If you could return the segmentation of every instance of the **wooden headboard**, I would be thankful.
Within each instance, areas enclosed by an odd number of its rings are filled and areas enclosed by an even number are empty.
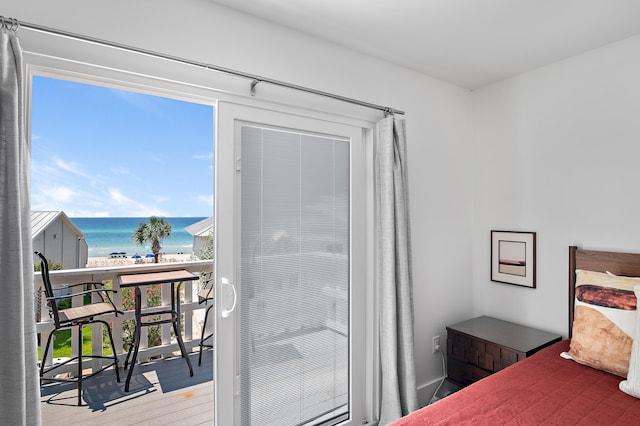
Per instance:
[[[611,252],[605,251],[581,250],[574,246],[569,246],[569,337],[571,337],[574,314],[574,301],[576,278],[575,270],[578,269],[595,271],[600,272],[610,272],[617,275],[635,277],[640,277],[640,254],[636,253]]]

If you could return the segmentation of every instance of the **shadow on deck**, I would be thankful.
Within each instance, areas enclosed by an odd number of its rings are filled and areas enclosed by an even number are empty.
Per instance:
[[[83,406],[77,407],[77,393],[75,383],[52,383],[41,386],[42,425],[152,425],[213,425],[213,351],[205,351],[203,355],[202,365],[198,367],[198,353],[190,354],[195,376],[190,377],[186,363],[181,357],[162,359],[136,365],[130,385],[130,392],[123,392],[127,370],[120,369],[120,383],[116,382],[115,372],[111,369],[83,382]]]

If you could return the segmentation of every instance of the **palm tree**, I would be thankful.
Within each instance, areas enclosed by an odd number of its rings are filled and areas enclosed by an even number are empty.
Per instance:
[[[154,259],[155,263],[158,263],[158,258],[161,248],[161,241],[170,237],[172,230],[172,226],[163,218],[155,216],[151,216],[148,223],[141,222],[132,234],[132,238],[135,243],[142,246],[147,242],[151,242],[151,250],[154,255]]]

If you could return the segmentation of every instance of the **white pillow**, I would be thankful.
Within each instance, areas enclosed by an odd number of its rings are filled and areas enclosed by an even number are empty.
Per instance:
[[[620,390],[636,398],[640,398],[640,318],[640,314],[638,314],[639,310],[636,310],[636,326],[634,335],[627,379],[619,383]],[[634,286],[634,292],[637,298],[640,300],[640,286]]]

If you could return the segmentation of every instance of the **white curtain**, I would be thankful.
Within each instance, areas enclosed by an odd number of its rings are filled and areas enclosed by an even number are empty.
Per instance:
[[[23,101],[24,87],[22,52],[14,30],[7,29],[3,20],[0,31],[0,319],[0,423],[10,425],[40,425],[40,391],[37,364],[37,343],[35,322],[32,243],[30,216],[30,148],[25,136]]]
[[[381,389],[380,424],[384,425],[418,408],[414,358],[412,283],[410,230],[407,179],[407,162],[405,128],[405,121],[389,116],[378,122],[379,135],[376,156],[376,197],[378,270],[380,291],[380,353],[382,380]]]

